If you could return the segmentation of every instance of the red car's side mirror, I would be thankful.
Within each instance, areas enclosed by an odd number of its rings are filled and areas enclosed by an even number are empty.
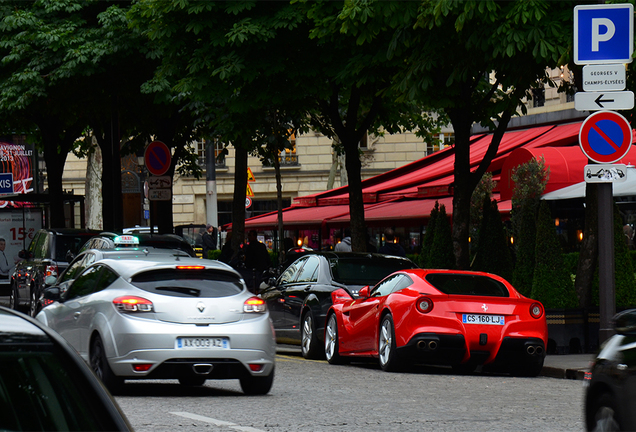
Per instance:
[[[361,289],[360,290],[358,294],[360,298],[368,298],[370,294],[370,287],[368,286],[366,286]]]

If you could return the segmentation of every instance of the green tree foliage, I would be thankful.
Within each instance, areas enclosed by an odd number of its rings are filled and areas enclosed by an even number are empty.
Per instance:
[[[453,269],[455,266],[453,250],[453,245],[451,235],[451,229],[449,217],[447,216],[445,206],[441,205],[439,208],[439,212],[435,218],[435,223],[432,242],[428,259],[428,268],[447,269]]]
[[[435,235],[435,227],[438,219],[439,211],[439,203],[437,200],[430,214],[426,228],[426,233],[422,244],[418,265],[422,268],[430,268],[430,258],[433,244],[433,240]]]
[[[537,230],[535,256],[535,266],[531,297],[543,303],[546,308],[571,308],[579,306],[577,298],[569,271],[565,268],[563,254],[548,204],[544,201],[540,203],[537,225]]]
[[[575,2],[473,1],[455,1],[387,2],[379,1],[346,1],[341,15],[342,23],[340,31],[356,35],[360,44],[370,44],[381,38],[384,31],[394,32],[387,55],[389,59],[399,58],[404,65],[394,77],[395,87],[403,99],[425,101],[427,106],[443,111],[450,118],[455,136],[454,192],[453,203],[453,238],[456,263],[459,268],[469,268],[468,242],[470,229],[470,201],[473,191],[495,156],[510,119],[519,109],[523,110],[525,97],[530,97],[530,89],[547,81],[546,67],[555,67],[567,61],[568,49],[572,39],[572,12]],[[490,146],[477,167],[470,166],[471,128],[475,122],[491,128],[494,132]],[[414,8],[417,16],[413,19]]]
[[[511,218],[516,260],[513,273],[512,284],[524,295],[529,296],[531,292],[535,263],[536,220],[541,196],[549,178],[549,167],[545,167],[545,161],[542,156],[539,160],[533,159],[513,169],[512,178],[514,184],[512,200],[512,207]]]
[[[479,231],[479,237],[476,254],[475,258],[473,262],[472,270],[487,272],[499,275],[507,280],[511,280],[512,274],[512,259],[506,235],[496,201],[486,197],[483,206],[483,215],[481,227]]]
[[[133,21],[163,53],[162,64],[149,87],[164,88],[166,75],[176,77],[175,88],[218,114],[212,116],[213,126],[237,115],[256,120],[273,111],[311,123],[312,128],[332,138],[337,136],[342,146],[337,149],[345,153],[349,185],[349,199],[353,250],[366,250],[366,230],[362,197],[359,143],[366,133],[396,132],[403,129],[416,129],[425,133],[433,117],[423,116],[421,107],[412,101],[396,102],[397,97],[392,90],[392,78],[403,63],[400,58],[387,59],[388,44],[392,42],[392,33],[383,32],[370,44],[360,45],[357,36],[344,31],[341,15],[344,3],[328,1],[304,2],[159,2],[152,0],[142,0],[137,3],[132,13]],[[257,136],[267,135],[253,132],[259,126],[250,121],[240,124],[233,121],[229,125]],[[223,141],[237,143],[231,132],[222,135]],[[413,17],[416,6],[404,4],[398,8],[407,9]],[[242,143],[259,144],[253,139]],[[235,199],[235,206],[243,201]]]

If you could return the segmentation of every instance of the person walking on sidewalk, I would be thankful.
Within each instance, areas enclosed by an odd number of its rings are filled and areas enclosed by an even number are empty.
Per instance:
[[[204,259],[209,259],[209,251],[216,250],[217,248],[217,239],[216,230],[213,225],[209,224],[206,227],[206,232],[202,235],[203,251],[203,255],[202,253]]]

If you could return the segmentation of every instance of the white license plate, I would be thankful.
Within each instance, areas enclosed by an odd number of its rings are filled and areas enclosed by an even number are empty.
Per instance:
[[[462,314],[462,322],[465,324],[476,324],[499,325],[505,325],[505,320],[504,316],[494,315],[472,314]]]
[[[178,337],[176,340],[176,349],[208,349],[215,348],[230,349],[229,339],[225,338],[200,337]]]

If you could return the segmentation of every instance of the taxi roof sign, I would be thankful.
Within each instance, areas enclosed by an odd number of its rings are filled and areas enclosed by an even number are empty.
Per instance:
[[[139,240],[136,236],[130,235],[121,235],[114,238],[113,241],[116,247],[117,246],[138,246],[139,244]]]

